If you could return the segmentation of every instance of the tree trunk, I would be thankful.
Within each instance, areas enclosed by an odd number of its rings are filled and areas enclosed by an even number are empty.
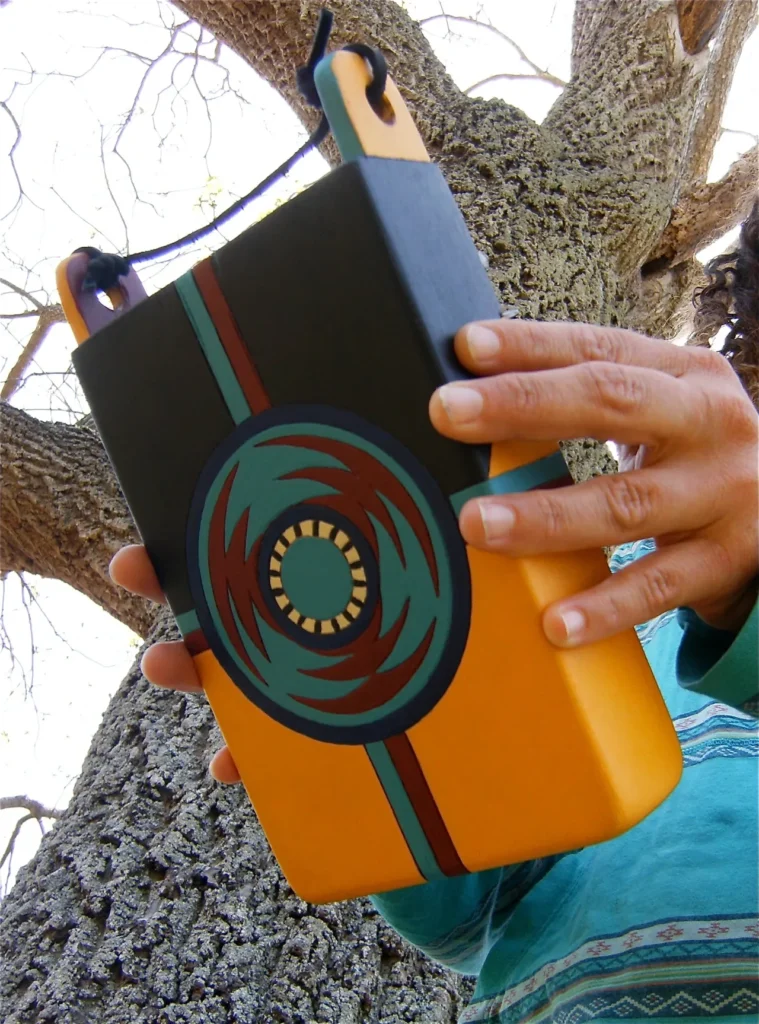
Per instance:
[[[205,1024],[402,1022],[454,1022],[467,985],[405,947],[365,901],[322,908],[310,907],[294,896],[284,882],[241,787],[220,787],[209,778],[206,764],[221,740],[204,698],[156,690],[133,668],[116,695],[95,738],[66,815],[47,837],[34,861],[24,868],[4,907],[0,940],[0,1019],[9,1024],[43,1021],[152,1024],[185,1020]],[[152,637],[172,634],[165,617]]]
[[[0,407],[0,432],[2,483],[0,494],[0,564],[5,571],[26,571],[43,577],[59,579],[79,590],[142,636],[146,636],[156,613],[144,600],[118,592],[112,583],[107,569],[111,558],[124,545],[138,541],[138,535],[96,431],[91,426],[41,422],[4,402]]]
[[[1,907],[0,1019],[11,1024],[30,1022],[302,1022],[455,1022],[471,984],[435,966],[402,944],[363,900],[327,908],[309,907],[293,896],[282,879],[245,796],[210,782],[205,766],[220,740],[204,699],[151,689],[134,668],[112,701],[83,768],[72,802]],[[493,284],[525,316],[630,325],[666,335],[697,275],[698,205],[731,74],[756,10],[752,0],[723,0],[720,17],[695,24],[688,4],[650,0],[577,0],[572,80],[542,127],[500,101],[471,100],[458,91],[407,14],[389,0],[333,0],[337,44],[361,39],[382,47],[433,157],[441,164],[479,248],[488,256]],[[107,579],[107,559],[133,533],[122,500],[94,438],[80,430],[45,425],[15,411],[6,411],[7,444],[3,452],[5,521],[0,524],[0,569],[25,569],[67,580],[146,636],[154,614],[145,604],[118,596]],[[176,5],[206,26],[270,80],[311,127],[314,118],[293,89],[293,71],[306,60],[320,0],[182,1]],[[576,478],[611,468],[608,452],[592,442],[576,442],[567,450]],[[733,224],[746,187],[723,215],[725,231]],[[681,196],[688,204],[687,246],[682,239]],[[162,620],[153,636],[170,629]]]

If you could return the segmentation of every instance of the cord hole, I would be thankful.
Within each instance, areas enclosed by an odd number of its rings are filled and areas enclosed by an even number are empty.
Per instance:
[[[372,104],[370,99],[370,104],[379,118],[388,126],[394,125],[396,120],[394,109],[390,101],[384,92],[381,97],[378,105]]]

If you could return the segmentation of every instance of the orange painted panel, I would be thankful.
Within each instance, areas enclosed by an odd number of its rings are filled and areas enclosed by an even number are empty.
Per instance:
[[[367,894],[367,878],[383,877],[391,889],[423,883],[364,747],[320,743],[280,725],[248,701],[220,667],[214,655],[208,650],[194,659],[207,696],[245,784],[248,793],[286,878],[302,898],[315,904]]]

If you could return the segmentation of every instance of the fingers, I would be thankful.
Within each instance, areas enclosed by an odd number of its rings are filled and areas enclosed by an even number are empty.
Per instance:
[[[201,692],[202,688],[192,659],[183,641],[160,641],[149,648],[142,657],[141,668],[146,679],[155,685],[187,692]],[[154,569],[143,545],[131,545],[118,551],[110,563],[110,574],[115,583],[125,589],[159,603],[166,603]]]
[[[465,540],[472,546],[517,557],[553,552],[577,551],[701,528],[713,520],[722,493],[719,485],[694,489],[686,462],[675,468],[652,468],[596,478],[573,486],[469,501],[461,511],[460,526]]]
[[[116,553],[110,564],[109,569],[112,580],[119,586],[133,593],[147,598],[157,603],[165,604],[165,597],[152,564],[143,545],[129,545]]]
[[[706,538],[698,538],[659,550],[615,574],[598,586],[550,607],[544,614],[543,627],[548,639],[559,647],[573,647],[610,637],[678,607],[692,607],[710,596],[724,591],[727,576],[724,549]]]
[[[445,385],[432,396],[430,414],[434,427],[444,435],[466,443],[490,443],[506,440],[557,440],[574,437],[593,437],[631,445],[644,444],[651,445],[692,435],[694,430],[693,398],[684,382],[658,370],[620,365],[608,361],[529,373],[517,372],[464,382]]]
[[[156,643],[147,650],[142,658],[141,669],[146,679],[155,685],[185,692],[202,692],[202,687],[193,660],[183,641],[163,641]]]
[[[474,373],[481,374],[556,369],[587,362],[600,362],[651,368],[677,377],[688,370],[693,350],[643,336],[627,330],[567,322],[538,322],[514,318],[466,325],[455,338],[456,353],[461,362]]]
[[[209,767],[209,771],[214,780],[220,783],[227,784],[234,784],[239,782],[241,778],[228,747],[224,746],[214,756],[211,761]]]

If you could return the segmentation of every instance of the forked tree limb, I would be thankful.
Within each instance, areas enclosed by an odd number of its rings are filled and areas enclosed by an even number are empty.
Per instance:
[[[755,145],[740,156],[720,180],[693,186],[680,196],[669,223],[658,244],[642,272],[674,266],[687,260],[699,251],[717,240],[739,224],[748,214],[759,193],[759,146]]]

